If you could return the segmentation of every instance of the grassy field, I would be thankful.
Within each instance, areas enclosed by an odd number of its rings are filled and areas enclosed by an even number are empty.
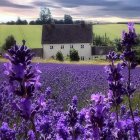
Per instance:
[[[41,46],[41,38],[42,26],[34,25],[0,25],[0,46],[4,43],[5,39],[8,35],[13,35],[15,38],[18,44],[21,44],[23,39],[24,39],[28,42],[26,43],[29,47],[34,48],[40,48]]]
[[[93,32],[98,35],[105,35],[105,32],[107,36],[112,40],[116,38],[121,38],[122,31],[125,30],[127,31],[128,30],[127,25],[123,24],[105,24],[101,25],[93,25]],[[140,34],[140,25],[135,25],[136,31],[136,33]]]
[[[21,42],[21,40],[25,39],[27,41],[26,45],[27,45],[31,48],[41,48],[41,42],[42,26],[38,25],[0,25],[0,45],[1,47],[5,40],[5,38],[9,35],[13,35],[17,41],[18,44],[22,43]],[[127,25],[123,24],[106,24],[102,25],[93,25],[93,32],[98,35],[104,35],[106,34],[112,40],[116,38],[120,38],[121,36],[122,30],[127,30]],[[136,32],[140,34],[140,25],[135,25],[136,28]]]

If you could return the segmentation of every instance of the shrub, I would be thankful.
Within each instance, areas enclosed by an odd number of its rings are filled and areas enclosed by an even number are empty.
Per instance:
[[[15,42],[15,39],[13,35],[8,36],[5,40],[5,42],[2,46],[3,51],[4,50],[8,50],[9,49],[13,46],[14,46]]]
[[[63,55],[61,51],[58,51],[56,55],[56,59],[60,61],[64,61],[64,59]]]
[[[113,41],[116,51],[121,52],[122,51],[121,40],[120,38],[118,38],[114,39],[114,43]]]
[[[113,44],[114,43],[110,40],[109,36],[108,38],[106,34],[103,36],[93,34],[93,44],[99,46],[112,46]]]
[[[70,52],[70,60],[73,61],[79,61],[80,58],[79,57],[78,51],[74,49],[71,49]]]
[[[137,50],[136,51],[136,59],[139,65],[140,63],[140,49],[139,49]]]

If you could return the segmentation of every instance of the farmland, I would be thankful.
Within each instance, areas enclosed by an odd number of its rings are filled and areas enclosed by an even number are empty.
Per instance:
[[[104,36],[106,32],[107,37],[108,37],[112,40],[116,38],[121,38],[121,35],[123,30],[128,31],[126,24],[102,24],[104,25],[100,24],[102,25],[94,25],[93,28],[93,32],[98,35]],[[135,27],[137,35],[138,34],[140,34],[140,25],[137,25],[136,23]]]
[[[27,42],[26,44],[32,48],[40,48],[41,46],[41,39],[42,27],[37,25],[33,26],[27,25],[0,25],[0,47],[4,42],[5,38],[9,35],[13,35],[15,38],[18,44],[19,44],[23,43],[21,42],[24,38]]]
[[[70,139],[68,140],[79,140],[71,137],[72,133],[69,133],[75,131],[80,139],[80,140],[84,140],[88,138],[87,132],[92,132],[89,126],[85,124],[91,123],[86,121],[88,113],[94,109],[98,113],[94,112],[100,116],[95,118],[100,120],[98,122],[107,121],[111,122],[111,130],[116,130],[117,125],[113,125],[116,123],[114,116],[115,112],[109,112],[108,108],[107,108],[110,103],[105,104],[108,94],[108,98],[110,97],[108,89],[107,76],[104,71],[104,66],[94,65],[86,65],[54,64],[50,63],[46,64],[37,64],[38,68],[40,68],[36,71],[42,71],[40,79],[41,87],[34,92],[28,91],[35,95],[27,97],[13,94],[13,90],[17,91],[19,87],[18,83],[14,82],[11,89],[8,83],[8,76],[3,75],[4,68],[3,63],[0,63],[0,71],[1,75],[0,84],[4,79],[6,82],[0,86],[0,102],[1,108],[0,119],[0,137],[15,140],[11,138],[17,137],[17,139],[24,139],[32,134],[33,135],[30,140],[41,140],[40,137],[45,140],[47,138],[51,140],[59,140],[64,137],[61,132],[65,132]],[[140,92],[140,68],[137,68],[131,72],[131,79],[133,84],[137,86],[137,92]],[[133,98],[133,108],[136,108],[136,105],[140,105],[139,99],[139,95]],[[124,113],[120,121],[128,122],[126,118],[128,114],[131,119],[129,111]],[[123,69],[123,74],[125,78],[124,85],[125,85],[127,78],[127,70]],[[125,111],[125,105],[123,105],[119,111],[121,115],[122,111]],[[135,114],[139,125],[139,117],[136,109]],[[126,127],[131,126],[132,128],[132,123],[129,118],[129,123]],[[101,130],[98,137],[102,136],[102,131]],[[32,128],[32,123],[35,123],[33,131]],[[38,132],[35,139],[36,128]],[[109,127],[108,125],[104,124],[103,127]],[[91,135],[91,139],[97,136]],[[70,120],[73,124],[68,124]],[[36,64],[33,64],[34,69],[36,66]],[[124,101],[128,104],[126,98]],[[32,115],[35,119],[32,121]],[[93,119],[94,119],[94,116],[89,116]],[[26,130],[29,133],[26,136]],[[97,131],[93,130],[93,134],[96,132]],[[35,117],[31,114],[35,113]],[[36,86],[36,81],[33,85]],[[126,129],[131,132],[131,129]],[[108,135],[115,136],[109,133]],[[11,126],[9,128],[8,122]],[[105,116],[104,120],[101,119]],[[17,88],[13,87],[17,85]],[[66,138],[61,140],[67,140]],[[94,124],[92,127],[95,128]],[[108,119],[106,116],[109,116]]]
[[[5,57],[11,62],[0,63],[0,72],[1,76],[0,83],[0,135],[0,139],[16,140],[20,139],[37,140],[80,140],[97,139],[112,140],[128,138],[129,139],[139,139],[140,121],[139,113],[140,103],[140,69],[135,62],[135,56],[131,48],[134,42],[133,41],[136,36],[132,29],[133,24],[131,30],[129,28],[129,35],[126,33],[122,43],[130,48],[126,49],[121,56],[123,63],[115,65],[114,61],[118,60],[118,55],[114,51],[109,53],[107,57],[109,65],[106,66],[102,65],[87,65],[47,63],[36,64],[31,61],[33,57],[32,52],[26,46],[22,45],[21,47],[16,45],[7,52],[9,52]]]
[[[105,69],[104,70],[105,65],[88,65],[80,64],[82,65],[72,64],[62,64],[50,63],[44,64],[43,63],[38,65],[38,66],[42,72],[41,77],[41,85],[42,83],[41,91],[44,92],[47,87],[51,87],[52,89],[52,97],[55,98],[58,104],[66,107],[66,105],[71,102],[70,101],[74,95],[77,95],[79,100],[80,105],[80,109],[82,107],[89,102],[90,97],[92,93],[96,93],[101,92],[106,95],[108,91],[108,85],[106,80],[107,76],[104,71]],[[131,78],[133,82],[133,84],[137,86],[137,92],[139,92],[140,90],[140,67],[138,67],[138,68],[132,71],[132,76]],[[5,77],[3,73],[4,69],[3,63],[0,63],[1,70],[0,68],[1,78],[2,82]],[[126,69],[123,71],[124,77],[125,75],[125,80],[127,80],[127,76],[126,74],[127,70]],[[63,102],[60,101],[64,100],[63,101]],[[35,63],[34,66],[36,65]]]
[[[38,25],[0,25],[0,47],[4,42],[5,38],[9,35],[14,35],[15,39],[16,39],[18,44],[20,44],[22,39],[25,39],[27,42],[27,46],[29,46],[31,48],[41,48],[41,42],[42,26]],[[94,25],[93,28],[93,32],[98,35],[102,35],[101,36],[106,34],[112,40],[116,38],[117,38],[121,37],[121,33],[123,29],[127,30],[127,26],[124,24],[106,24],[104,25]],[[140,25],[135,25],[137,34],[138,33],[140,33]]]

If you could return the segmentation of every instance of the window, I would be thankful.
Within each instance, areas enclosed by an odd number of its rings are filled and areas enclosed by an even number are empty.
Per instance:
[[[61,49],[64,49],[64,45],[61,45]]]
[[[73,47],[73,45],[70,45],[71,50]]]
[[[84,48],[84,45],[81,45],[81,48]]]
[[[84,60],[84,56],[81,56],[81,60]]]
[[[50,46],[50,49],[53,49],[53,46]]]

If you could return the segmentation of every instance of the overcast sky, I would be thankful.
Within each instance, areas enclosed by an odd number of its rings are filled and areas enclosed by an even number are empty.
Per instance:
[[[18,16],[19,17],[23,18],[21,19],[26,19],[30,20],[35,19],[39,17],[39,12],[41,7],[45,6],[49,8],[54,18],[63,18],[64,14],[70,14],[73,18],[80,19],[84,19],[98,21],[122,21],[129,20],[134,21],[132,20],[140,21],[140,0],[23,0],[23,2],[20,0],[0,0],[0,22],[3,21],[16,20]]]

